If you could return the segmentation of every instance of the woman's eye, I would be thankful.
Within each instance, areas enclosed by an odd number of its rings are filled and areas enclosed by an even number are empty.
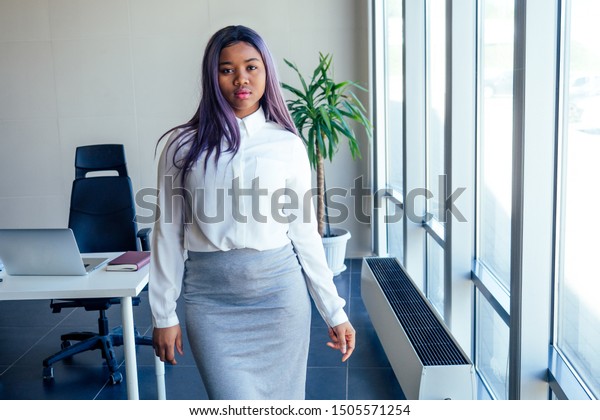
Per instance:
[[[248,70],[255,70],[258,68],[255,66],[250,66],[249,65]]]
[[[233,73],[233,70],[231,69],[223,69],[220,71],[224,74],[229,74]]]

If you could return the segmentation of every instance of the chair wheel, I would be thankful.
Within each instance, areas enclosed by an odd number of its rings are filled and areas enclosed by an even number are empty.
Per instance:
[[[53,372],[53,367],[49,366],[43,368],[43,380],[46,381],[50,381],[54,379]]]
[[[123,377],[121,373],[119,372],[115,372],[110,375],[111,382],[112,380],[112,385],[115,385],[120,383],[123,381]]]

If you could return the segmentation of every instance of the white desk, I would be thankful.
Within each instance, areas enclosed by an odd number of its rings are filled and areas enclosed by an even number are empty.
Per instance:
[[[3,272],[0,276],[3,280],[0,284],[0,301],[7,300],[94,298],[120,297],[121,303],[127,391],[129,399],[139,399],[138,381],[132,299],[140,293],[148,282],[149,272],[149,266],[147,265],[137,272],[109,272],[101,268],[86,276],[9,276]],[[159,399],[165,399],[164,364],[155,356],[155,366]],[[104,256],[113,258],[122,253],[88,254],[83,256]]]

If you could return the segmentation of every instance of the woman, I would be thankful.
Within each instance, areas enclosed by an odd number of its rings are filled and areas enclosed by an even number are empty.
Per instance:
[[[175,309],[182,287],[186,311],[186,325],[190,346],[210,399],[303,399],[310,332],[310,294],[329,328],[331,340],[327,345],[342,352],[343,362],[351,356],[355,343],[355,333],[343,309],[345,301],[338,296],[325,257],[310,201],[305,199],[311,192],[311,172],[305,149],[286,108],[270,53],[261,37],[251,29],[241,26],[229,26],[214,34],[206,47],[202,68],[202,96],[198,110],[191,120],[170,130],[170,135],[160,159],[158,171],[158,204],[162,214],[154,228],[149,290],[154,326],[153,338],[156,355],[163,361],[176,364],[175,353],[183,354],[181,331]],[[306,210],[300,207],[300,202],[308,203]]]

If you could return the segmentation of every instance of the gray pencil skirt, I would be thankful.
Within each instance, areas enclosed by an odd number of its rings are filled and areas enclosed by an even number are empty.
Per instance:
[[[186,308],[186,327],[191,349],[210,399],[248,400],[277,399],[304,399],[310,329],[311,307],[308,293],[301,267],[291,245],[287,245],[281,248],[263,251],[241,249],[222,252],[189,252],[185,265],[183,292]]]

